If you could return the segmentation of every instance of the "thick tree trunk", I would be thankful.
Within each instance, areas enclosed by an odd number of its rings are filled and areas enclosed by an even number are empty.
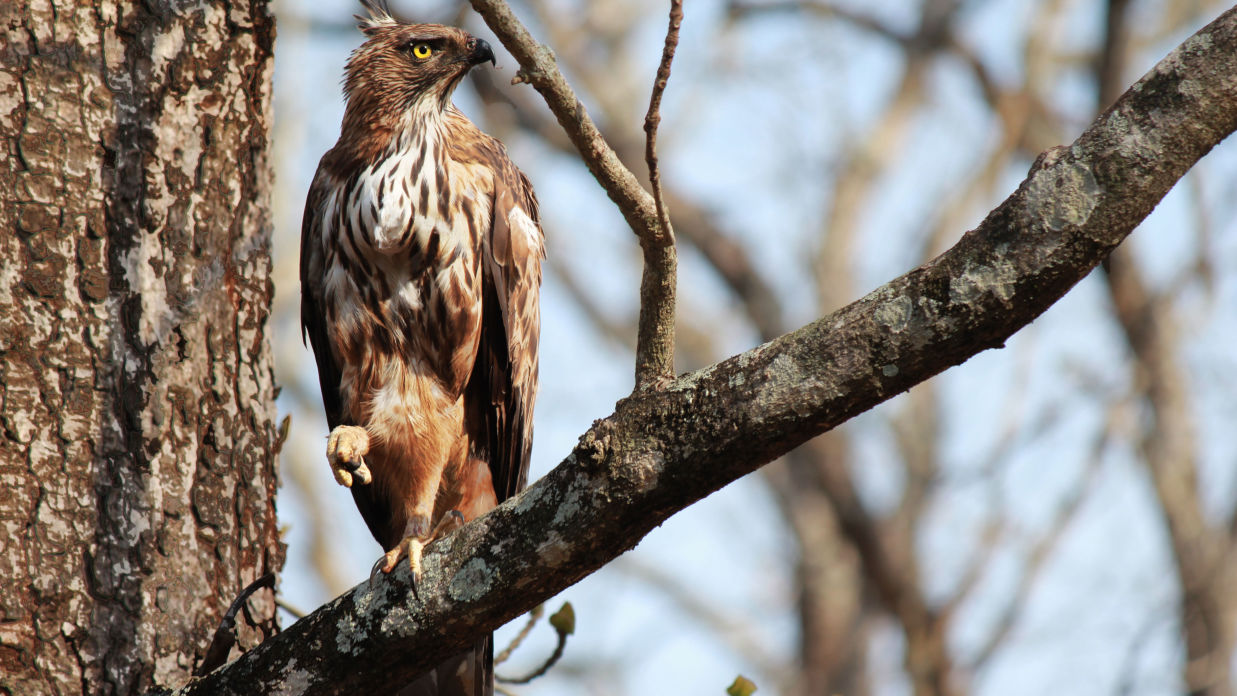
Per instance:
[[[274,25],[264,1],[50,3],[38,0],[3,2],[0,80],[0,317],[0,397],[3,401],[3,443],[0,454],[0,694],[138,693],[156,683],[181,684],[199,660],[223,611],[244,585],[283,564],[274,508],[277,438],[271,356],[265,331],[272,290],[270,283],[267,144]],[[263,591],[249,602],[255,627],[242,618],[242,645],[253,645],[274,628],[273,596]]]

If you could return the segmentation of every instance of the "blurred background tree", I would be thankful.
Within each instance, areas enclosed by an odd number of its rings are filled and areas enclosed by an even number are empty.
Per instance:
[[[675,517],[633,551],[566,593],[581,616],[561,665],[519,694],[721,693],[740,671],[768,694],[1233,693],[1237,455],[1234,353],[1237,284],[1237,150],[1228,142],[1200,163],[1110,261],[1001,351],[985,353],[813,442]],[[659,138],[664,184],[680,247],[679,368],[703,366],[818,317],[944,250],[1013,188],[1042,150],[1069,141],[1149,66],[1225,8],[1223,3],[1185,0],[945,0],[857,2],[689,2]],[[556,464],[590,423],[630,391],[641,255],[622,219],[586,171],[539,97],[526,86],[508,86],[517,64],[505,56],[496,70],[476,70],[457,93],[457,104],[506,145],[537,187],[549,244],[534,477]],[[280,0],[276,73],[275,305],[272,323],[284,412],[294,414],[279,511],[289,526],[285,597],[309,609],[361,580],[379,551],[321,458],[325,433],[312,359],[299,340],[297,255],[301,206],[318,158],[336,138],[342,106],[337,82],[348,52],[358,44],[353,3]],[[525,0],[513,6],[556,57],[603,132],[633,171],[643,172],[643,117],[664,31],[666,6],[651,0]],[[418,20],[455,24],[492,38],[471,9],[451,2],[404,2],[395,8]],[[516,674],[535,666],[554,640],[547,630],[503,667]]]

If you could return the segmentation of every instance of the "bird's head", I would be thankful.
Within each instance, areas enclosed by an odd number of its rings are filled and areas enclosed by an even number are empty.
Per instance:
[[[345,90],[350,102],[364,101],[367,107],[405,111],[419,107],[441,110],[449,104],[455,87],[473,66],[488,61],[494,63],[495,57],[488,43],[460,29],[443,25],[408,23],[394,17],[381,0],[361,0],[369,12],[369,17],[358,17],[360,30],[367,36],[366,40],[351,56],[346,67]]]

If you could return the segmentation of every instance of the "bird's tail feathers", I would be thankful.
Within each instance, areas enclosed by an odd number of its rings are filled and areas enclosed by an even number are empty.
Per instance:
[[[410,684],[397,691],[395,696],[494,696],[493,649],[492,633],[477,641],[471,649],[447,659],[432,670],[420,676]]]

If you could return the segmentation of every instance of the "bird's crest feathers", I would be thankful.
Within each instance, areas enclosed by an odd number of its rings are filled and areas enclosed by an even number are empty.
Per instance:
[[[379,28],[395,25],[401,23],[390,10],[387,0],[359,0],[368,12],[369,16],[353,15],[358,22],[358,28],[367,35]]]

